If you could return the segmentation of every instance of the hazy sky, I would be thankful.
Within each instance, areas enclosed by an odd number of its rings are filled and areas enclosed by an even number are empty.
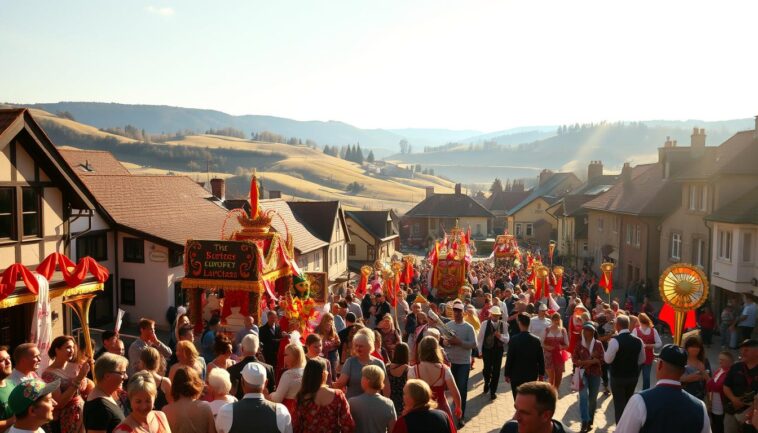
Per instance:
[[[697,119],[712,120],[749,117],[758,114],[758,36],[758,1],[729,1],[499,0],[419,1],[415,0],[233,1],[59,1],[0,1],[0,101],[21,102],[94,101],[168,105],[215,109],[234,114],[267,114],[305,120],[340,120],[365,128],[435,127],[489,131],[517,126],[623,119]]]

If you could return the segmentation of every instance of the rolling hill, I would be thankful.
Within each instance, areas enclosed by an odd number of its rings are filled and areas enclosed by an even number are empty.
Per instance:
[[[340,200],[349,209],[394,209],[403,212],[413,206],[424,196],[426,187],[434,187],[437,192],[453,192],[453,183],[438,177],[415,173],[411,178],[390,176],[377,173],[377,166],[361,165],[328,155],[309,146],[259,142],[223,136],[207,135],[188,135],[163,143],[147,143],[100,131],[92,126],[56,116],[36,108],[31,112],[56,145],[110,151],[135,174],[162,174],[186,175],[196,180],[206,180],[210,175],[227,178],[227,197],[244,197],[248,191],[250,174],[255,167],[265,190],[279,190],[287,198],[317,200]],[[358,183],[363,189],[357,192],[349,192],[349,184]],[[210,172],[203,171],[207,163],[211,168]]]

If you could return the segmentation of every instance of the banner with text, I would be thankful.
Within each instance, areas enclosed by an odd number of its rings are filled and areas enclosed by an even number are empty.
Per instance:
[[[185,249],[185,277],[197,279],[241,281],[255,281],[259,279],[256,262],[257,258],[255,243],[240,241],[196,240],[188,240]]]

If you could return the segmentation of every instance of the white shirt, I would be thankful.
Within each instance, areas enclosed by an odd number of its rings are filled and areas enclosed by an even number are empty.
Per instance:
[[[233,424],[233,407],[234,403],[230,403],[223,406],[219,411],[215,421],[216,428],[219,433],[228,433]],[[292,424],[291,417],[287,409],[283,404],[275,403],[276,411],[276,420],[279,431],[283,433],[292,433]],[[248,393],[244,395],[243,399],[263,399],[263,395],[259,393]]]
[[[536,317],[531,318],[529,327],[528,331],[538,337],[541,343],[543,342],[545,335],[545,331],[551,324],[551,320],[546,317],[542,319],[539,318],[539,316],[534,316]]]
[[[293,369],[289,369],[284,372],[277,383],[276,391],[269,395],[269,401],[280,402],[284,399],[294,399],[301,387],[304,368],[295,368]]]
[[[625,408],[617,426],[616,431],[620,433],[635,433],[640,431],[646,421],[647,415],[647,410],[643,399],[640,394],[634,394],[628,402]],[[700,433],[711,433],[710,421],[705,404],[699,400],[698,401],[702,409],[703,422],[703,426]],[[657,386],[663,384],[681,386],[680,381],[662,379],[657,382]]]
[[[750,327],[752,328],[756,326],[756,321],[758,314],[758,305],[754,303],[746,303],[743,308],[741,315],[746,317],[745,319],[739,322],[737,326],[742,327]]]
[[[619,348],[618,340],[612,337],[608,342],[608,347],[605,352],[604,356],[604,360],[606,364],[611,364],[614,360]],[[646,358],[643,343],[642,348],[639,352],[638,357],[638,366],[644,363]],[[631,332],[627,329],[619,331],[618,335],[625,333]],[[623,430],[616,430],[620,432]]]
[[[14,426],[9,427],[11,428],[5,432],[8,433],[45,433],[43,429],[41,427],[36,430],[30,430],[20,429]]]
[[[6,383],[10,383],[14,387],[22,382],[23,380],[28,379],[39,378],[36,372],[33,371],[27,374],[23,374],[18,370],[14,368],[10,376],[6,379]]]
[[[497,325],[493,324],[500,333],[501,334],[499,339],[503,344],[507,344],[509,340],[508,324],[502,319],[498,321]],[[492,321],[490,320],[485,320],[481,325],[476,339],[477,345],[478,350],[481,355],[482,352],[483,344],[485,336],[486,329]]]

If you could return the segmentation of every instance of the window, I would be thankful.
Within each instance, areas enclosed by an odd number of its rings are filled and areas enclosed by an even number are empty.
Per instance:
[[[727,261],[731,261],[732,237],[732,232],[730,231],[721,230],[718,234],[718,258]]]
[[[693,264],[702,268],[704,265],[705,245],[705,241],[702,239],[694,239],[693,244],[693,256],[692,260]]]
[[[641,226],[639,225],[635,225],[635,240],[634,244],[636,247],[640,247],[641,241]]]
[[[40,195],[38,191],[32,188],[22,188],[22,203],[23,225],[23,237],[41,237],[41,214],[40,209],[41,205],[40,200]]]
[[[168,265],[170,268],[175,267],[182,266],[184,257],[184,251],[179,249],[170,249],[169,252]]]
[[[107,260],[107,234],[104,232],[96,234],[92,234],[78,238],[76,241],[77,251],[77,261],[85,256],[89,256],[98,261],[103,261]]]
[[[413,223],[411,227],[411,234],[415,236],[419,236],[421,233],[421,227],[420,223]]]
[[[604,220],[603,218],[599,218],[598,221],[598,231],[602,232],[604,228]]]
[[[679,233],[673,233],[671,237],[671,258],[675,260],[681,260],[682,240],[682,235]]]
[[[144,263],[144,240],[137,238],[132,238],[125,237],[123,240],[123,261],[126,262],[140,263]]]
[[[374,261],[375,259],[375,250],[373,246],[367,246],[367,260],[370,261]]]
[[[531,223],[527,223],[526,226],[525,235],[530,237],[534,235],[533,224]]]
[[[752,233],[743,233],[742,254],[742,260],[745,262],[752,262],[752,250],[753,248]]]
[[[135,305],[136,301],[135,284],[135,280],[131,279],[125,279],[123,278],[120,280],[121,304],[128,305]]]
[[[321,252],[317,251],[314,256],[314,271],[318,271],[317,272],[321,271],[321,262],[322,264],[321,256]]]
[[[355,244],[351,243],[349,244],[348,245],[348,256],[355,256],[356,254],[356,248]]]
[[[628,246],[632,244],[633,234],[633,228],[631,224],[627,224],[626,227],[626,235],[625,242]]]
[[[706,185],[702,186],[702,191],[700,205],[700,210],[703,211],[707,211],[708,205],[708,187],[709,186]]]
[[[698,193],[696,185],[690,185],[689,188],[689,210],[695,210],[697,209],[696,204]]]
[[[516,223],[515,226],[515,235],[518,236],[522,236],[522,231],[523,231],[521,223]]]
[[[617,216],[614,216],[613,219],[613,231],[614,233],[618,233],[619,232],[621,219]]]
[[[481,224],[476,224],[476,234],[478,235],[482,235],[482,228]]]
[[[0,188],[0,239],[9,238],[15,238],[14,222],[15,218],[14,213],[14,188]]]

